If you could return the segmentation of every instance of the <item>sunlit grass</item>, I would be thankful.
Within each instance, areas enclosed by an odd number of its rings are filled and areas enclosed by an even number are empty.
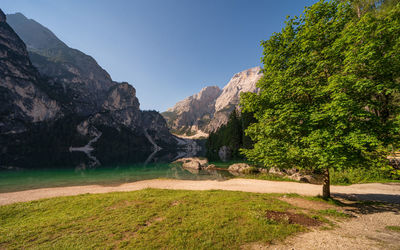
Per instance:
[[[216,249],[237,249],[247,243],[256,242],[266,243],[281,240],[294,233],[306,230],[304,226],[289,223],[282,221],[272,222],[265,218],[266,211],[296,211],[296,207],[278,199],[279,195],[224,191],[190,191],[147,189],[141,191],[83,195],[68,197],[61,197],[31,202],[0,206],[0,249],[27,248],[35,247],[56,249],[85,248],[108,248],[121,247],[155,249],[163,248],[174,249]]]

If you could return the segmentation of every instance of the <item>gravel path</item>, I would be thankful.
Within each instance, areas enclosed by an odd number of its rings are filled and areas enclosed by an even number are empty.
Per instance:
[[[103,193],[121,191],[132,191],[147,188],[175,189],[192,190],[210,190],[215,189],[237,191],[267,193],[296,193],[302,195],[315,196],[321,194],[322,187],[319,185],[308,184],[304,183],[269,181],[249,179],[232,179],[224,181],[198,181],[165,179],[155,179],[122,184],[117,186],[94,185],[63,187],[45,188],[14,192],[6,193],[0,193],[0,205],[29,201],[60,196],[66,196],[90,193]],[[333,195],[341,197],[364,200],[385,201],[395,203],[400,203],[400,183],[383,184],[375,183],[369,184],[360,184],[348,186],[332,186],[331,191]]]
[[[361,250],[366,249],[400,249],[400,232],[393,231],[386,228],[388,226],[400,226],[400,206],[389,209],[376,210],[367,214],[355,214],[356,218],[338,222],[336,228],[332,230],[324,230],[318,229],[289,238],[283,243],[270,245],[254,244],[247,248],[251,249],[336,249],[350,249],[348,250],[359,249]]]

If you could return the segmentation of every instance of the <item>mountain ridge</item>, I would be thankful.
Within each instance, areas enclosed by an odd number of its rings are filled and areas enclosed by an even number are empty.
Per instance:
[[[179,148],[178,143],[183,147],[182,141],[171,134],[163,117],[156,111],[141,111],[135,88],[127,82],[114,82],[104,69],[100,67],[92,57],[69,47],[44,26],[20,14],[5,15],[0,9],[0,62],[2,106],[0,110],[2,114],[0,124],[0,151],[1,159],[0,166],[12,164],[17,166],[32,164],[31,160],[22,156],[21,152],[33,155],[47,154],[45,165],[53,164],[48,158],[50,153],[58,164],[70,156],[70,151],[93,150],[94,154],[88,154],[89,166],[112,161],[151,161],[145,157],[161,150],[171,152],[168,157],[172,157]],[[6,84],[8,78],[7,72],[13,72],[15,76],[10,84]],[[35,92],[28,95],[22,88]],[[19,51],[18,55],[10,56],[14,50]],[[23,25],[33,26],[34,32]],[[36,120],[28,115],[32,113],[36,115]],[[16,30],[11,29],[13,24],[17,26]],[[26,38],[27,47],[21,38]],[[28,72],[24,79],[22,72]],[[13,86],[23,86],[17,89]]]
[[[213,86],[204,87],[201,91],[178,102],[171,108],[164,112],[162,114],[167,121],[169,127],[173,133],[179,136],[195,138],[198,137],[203,137],[216,130],[221,126],[227,123],[230,114],[236,107],[237,109],[240,99],[240,93],[245,92],[257,92],[258,90],[256,84],[262,75],[260,67],[254,67],[235,74],[225,86],[222,90],[217,87],[219,91],[209,96],[203,97],[204,100],[201,105],[193,104],[190,100],[195,100],[200,96],[208,93],[203,91]],[[197,115],[200,112],[202,116]]]

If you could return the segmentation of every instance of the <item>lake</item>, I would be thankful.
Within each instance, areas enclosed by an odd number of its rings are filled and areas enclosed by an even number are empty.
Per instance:
[[[136,163],[130,164],[90,167],[86,167],[86,165],[82,165],[74,167],[56,168],[5,170],[0,170],[0,192],[9,192],[48,187],[54,187],[80,185],[89,185],[93,184],[106,185],[115,185],[142,180],[161,178],[166,178],[190,180],[223,180],[233,177],[228,171],[222,171],[218,170],[208,171],[203,170],[199,171],[187,170],[176,164],[160,163]]]

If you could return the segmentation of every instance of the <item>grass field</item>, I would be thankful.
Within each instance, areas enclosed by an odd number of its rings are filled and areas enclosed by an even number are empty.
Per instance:
[[[326,219],[334,216],[339,217],[335,211],[303,210],[279,199],[284,195],[220,191],[190,191],[147,189],[141,191],[83,195],[48,199],[37,201],[0,206],[0,249],[41,248],[66,249],[89,248],[117,248],[121,247],[155,249],[161,248],[174,249],[218,249],[223,248],[236,249],[253,242],[267,243],[282,240],[295,233],[307,230],[311,226],[323,226],[330,222]]]

